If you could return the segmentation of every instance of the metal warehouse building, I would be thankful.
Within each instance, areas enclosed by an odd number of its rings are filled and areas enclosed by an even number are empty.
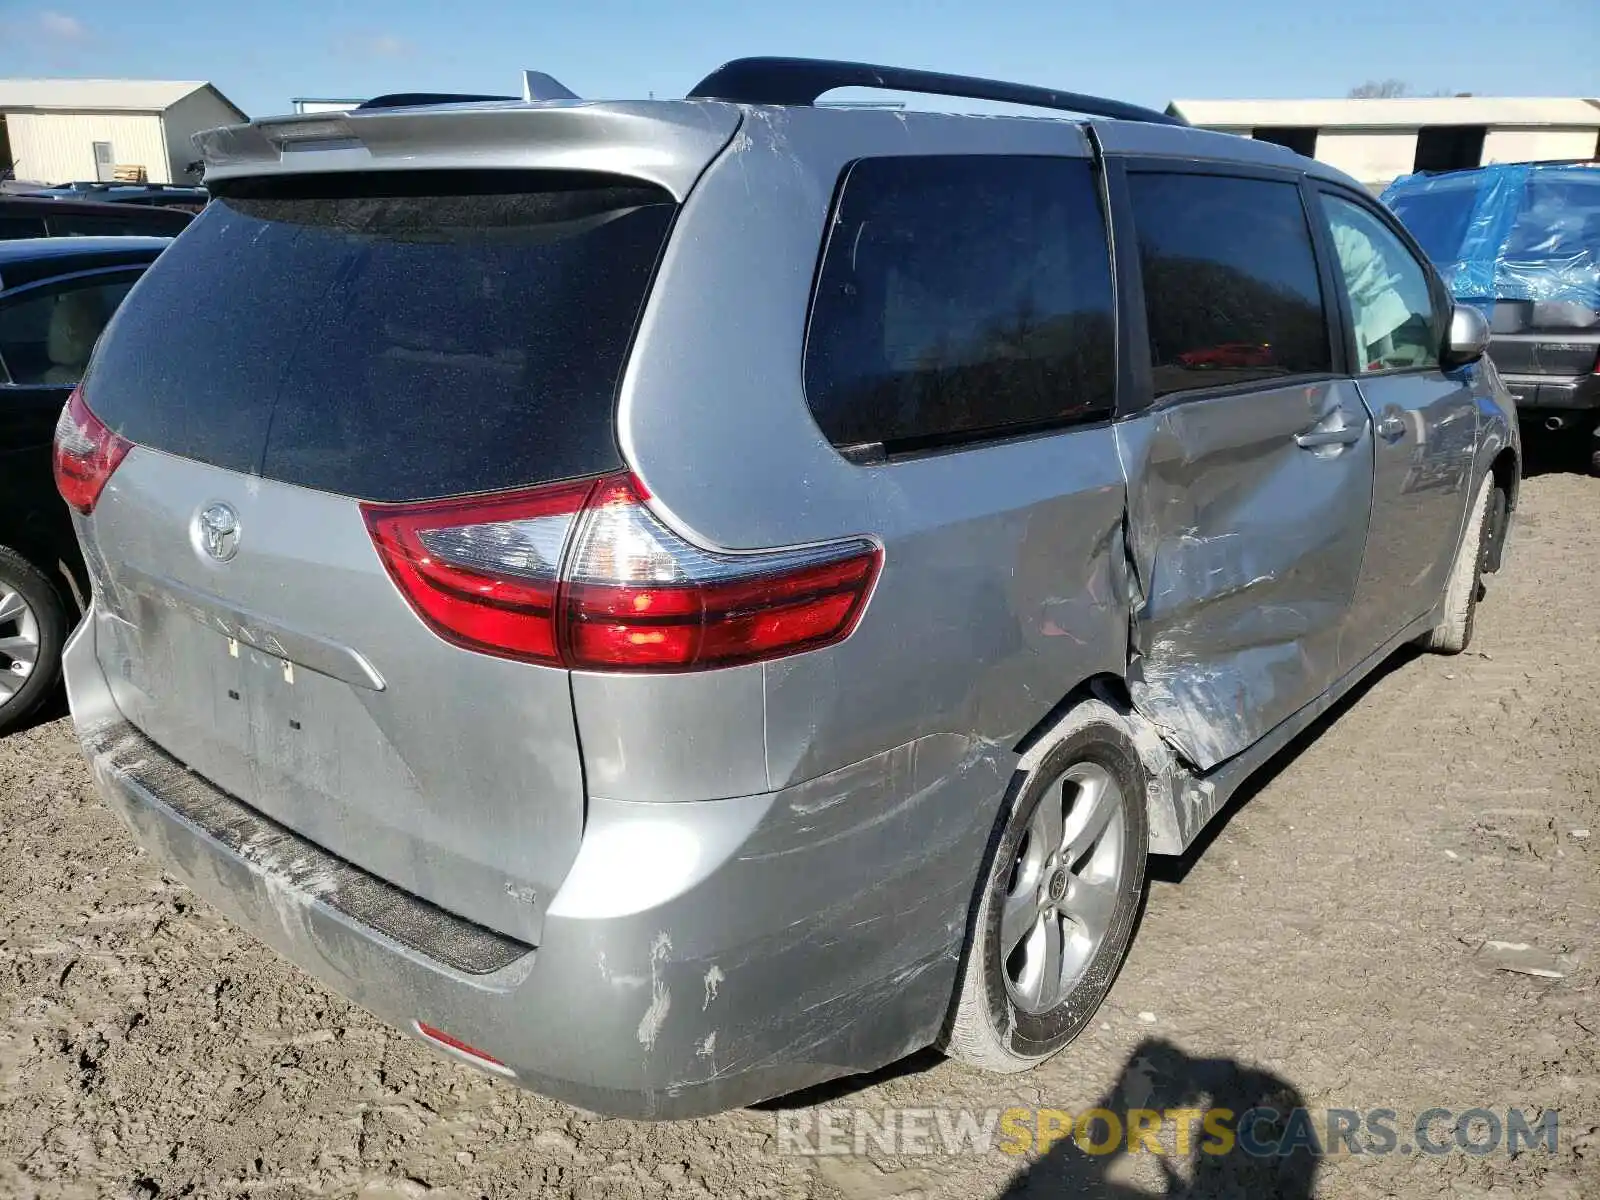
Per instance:
[[[16,178],[53,184],[120,179],[158,183],[190,183],[198,180],[187,168],[198,158],[190,138],[198,131],[245,120],[245,114],[209,83],[200,81],[0,79],[0,178],[9,170]]]
[[[1376,190],[1413,171],[1462,169],[1488,163],[1542,160],[1584,160],[1600,157],[1600,99],[1464,97],[1302,100],[1174,100],[1168,109],[1194,125],[1281,144],[1336,167]]]

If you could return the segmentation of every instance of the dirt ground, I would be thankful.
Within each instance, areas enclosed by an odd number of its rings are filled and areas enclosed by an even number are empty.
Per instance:
[[[1600,744],[1600,625],[1594,602],[1600,563],[1600,481],[1556,470],[1529,480],[1506,572],[1491,582],[1472,652],[1457,658],[1403,656],[1277,764],[1186,860],[1158,867],[1133,953],[1098,1020],[1076,1046],[1031,1075],[993,1079],[925,1054],[880,1075],[712,1119],[660,1126],[596,1119],[477,1074],[392,1033],[231,927],[150,863],[94,795],[64,719],[0,740],[0,1194],[24,1196],[209,1196],[951,1197],[979,1200],[1005,1195],[1600,1196]],[[1171,1108],[1202,1095],[1240,1108],[1267,1094],[1313,1108],[1395,1109],[1401,1128],[1429,1107],[1559,1113],[1558,1152],[1337,1155],[1320,1160],[1086,1155],[1057,1146],[1049,1155],[888,1153],[816,1157],[779,1154],[778,1122],[814,1130],[818,1107],[848,1120],[850,1110],[1052,1107],[1078,1112],[1104,1098]]]

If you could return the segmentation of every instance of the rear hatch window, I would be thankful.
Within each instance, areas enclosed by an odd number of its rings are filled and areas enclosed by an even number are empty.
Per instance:
[[[110,325],[85,386],[89,406],[109,427],[134,442],[228,469],[372,501],[416,500],[519,486],[605,471],[619,466],[612,419],[618,377],[676,206],[668,193],[636,181],[594,174],[405,172],[236,182],[221,192],[144,278],[137,297]]]

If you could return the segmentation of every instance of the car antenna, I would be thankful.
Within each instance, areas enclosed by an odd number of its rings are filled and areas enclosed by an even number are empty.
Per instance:
[[[551,76],[543,72],[523,70],[522,74],[523,88],[523,99],[528,102],[556,100],[578,100],[580,97]]]

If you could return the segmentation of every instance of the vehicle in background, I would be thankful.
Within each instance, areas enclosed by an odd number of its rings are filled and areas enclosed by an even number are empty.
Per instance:
[[[193,219],[194,214],[176,209],[139,207],[82,200],[70,201],[38,196],[0,195],[0,240],[58,237],[142,236],[151,237],[172,237],[182,232]]]
[[[194,213],[201,211],[209,199],[209,193],[204,188],[195,186],[160,184],[133,184],[90,182],[77,182],[41,189],[34,194],[50,196],[60,199],[89,200],[98,202],[174,209]]]
[[[1400,646],[1461,651],[1517,497],[1519,446],[1510,398],[1481,360],[1488,326],[1450,296],[1393,215],[1343,173],[1274,145],[1205,131],[1117,101],[872,65],[778,59],[729,63],[682,100],[584,104],[405,96],[341,114],[264,120],[199,136],[214,198],[113,322],[61,422],[59,470],[94,579],[94,603],[65,656],[71,712],[101,790],[155,857],[268,943],[408,1033],[465,1062],[596,1111],[654,1117],[698,1115],[877,1067],[932,1043],[987,1070],[1022,1071],[1061,1049],[1090,1022],[1129,947],[1151,853],[1182,854],[1248,776]],[[822,93],[854,85],[959,95],[1101,116],[1093,122],[814,106]]]
[[[66,637],[87,602],[89,583],[67,509],[52,479],[51,440],[67,398],[85,370],[96,339],[133,284],[168,243],[168,238],[78,238],[0,241],[0,734],[17,726],[54,692],[59,679],[61,650]]]
[[[1523,163],[1495,165],[1439,174],[1418,174],[1397,180],[1382,196],[1441,269],[1445,281],[1458,299],[1479,305],[1490,317],[1492,358],[1526,418],[1547,429],[1587,439],[1590,470],[1600,475],[1600,163]]]
[[[1271,367],[1274,363],[1271,347],[1266,346],[1237,343],[1201,348],[1181,353],[1178,357],[1185,366],[1197,368],[1221,368],[1225,369]]]

